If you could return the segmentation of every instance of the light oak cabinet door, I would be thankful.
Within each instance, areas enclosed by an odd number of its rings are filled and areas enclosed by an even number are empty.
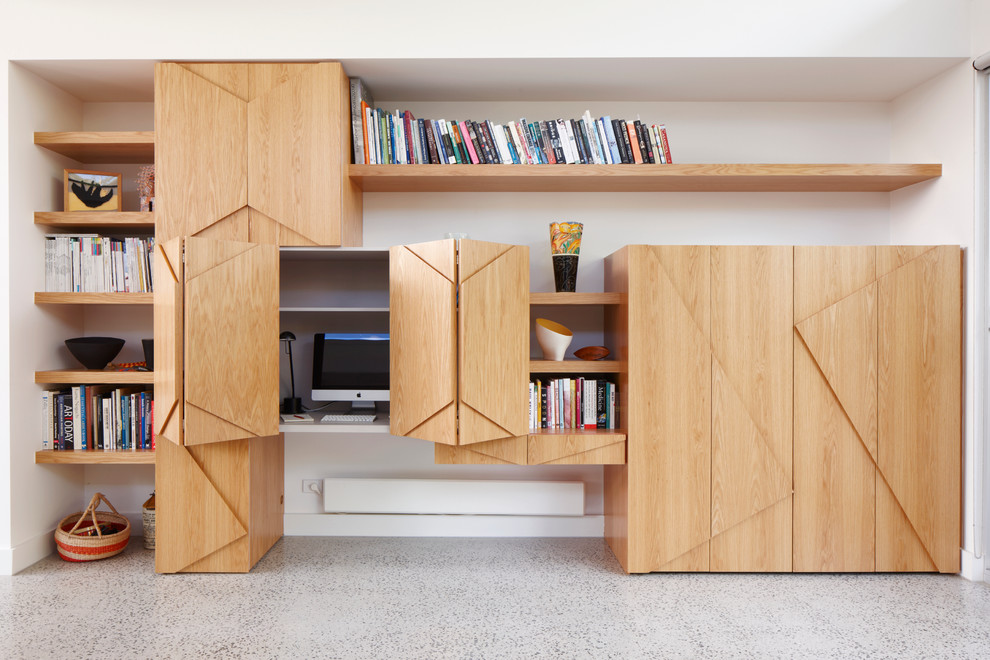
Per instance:
[[[247,571],[281,535],[283,502],[283,445],[278,430],[278,254],[276,246],[195,238],[175,239],[161,246],[155,266],[161,285],[156,292],[156,359],[162,359],[156,372],[156,390],[163,402],[156,426],[162,430],[156,454],[157,533],[156,571]]]
[[[159,242],[184,235],[285,245],[359,245],[361,241],[362,194],[346,175],[350,157],[350,121],[348,80],[338,62],[310,63],[164,63],[156,65],[156,217]]]
[[[529,262],[527,247],[466,240],[444,241],[393,247],[390,252],[391,433],[453,446],[477,445],[483,453],[505,450],[497,441],[512,437],[525,455],[528,426],[528,372],[529,350],[528,313]]]
[[[958,572],[960,539],[961,419],[961,266],[958,246],[882,247],[800,247],[795,249],[795,306],[802,311],[795,325],[795,478],[794,551],[795,571],[927,571]]]

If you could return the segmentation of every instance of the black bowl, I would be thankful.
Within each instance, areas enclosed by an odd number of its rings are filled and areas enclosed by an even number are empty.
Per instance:
[[[154,339],[142,339],[142,344],[147,370],[154,370]]]
[[[117,356],[125,343],[124,339],[108,337],[79,337],[65,340],[65,344],[72,355],[88,369],[103,369]]]

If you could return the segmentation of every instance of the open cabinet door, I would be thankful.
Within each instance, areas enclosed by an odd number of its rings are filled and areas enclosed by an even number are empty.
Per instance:
[[[278,435],[278,317],[278,251],[276,246],[189,237],[185,241],[185,383],[185,445],[190,445]]]
[[[453,239],[433,242],[392,247],[390,251],[390,431],[393,435],[417,438],[448,445],[457,443],[456,360],[456,329],[457,275],[456,244]]]
[[[459,386],[459,445],[466,445],[504,438],[525,436],[528,432],[529,332],[529,247],[468,240],[460,240],[458,278],[460,295],[458,311]]]

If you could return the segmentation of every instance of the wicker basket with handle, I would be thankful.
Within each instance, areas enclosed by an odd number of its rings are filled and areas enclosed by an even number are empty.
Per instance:
[[[96,492],[84,512],[73,514],[62,519],[55,531],[55,539],[59,555],[66,561],[85,562],[111,557],[123,551],[129,541],[131,528],[129,520],[120,514],[102,493]],[[110,508],[111,512],[96,510],[101,501]]]

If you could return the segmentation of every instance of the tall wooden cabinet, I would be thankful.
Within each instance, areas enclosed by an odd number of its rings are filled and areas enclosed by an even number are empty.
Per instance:
[[[606,288],[623,293],[626,301],[608,314],[608,341],[629,366],[620,378],[621,412],[629,430],[627,465],[606,466],[606,537],[626,571],[958,571],[961,455],[960,254],[957,247],[824,247],[628,246],[606,260]]]
[[[393,247],[390,252],[391,432],[395,435],[424,439],[437,443],[437,457],[446,456],[447,447],[471,447],[472,451],[510,456],[518,452],[526,453],[528,425],[529,334],[528,330],[529,252],[527,247],[468,240],[447,240]]]
[[[348,80],[338,62],[313,63],[163,63],[156,65],[155,85],[156,163],[156,217],[159,240],[190,235],[282,245],[356,246],[362,243],[362,191],[347,177],[351,136]]]
[[[795,328],[795,571],[958,571],[961,461],[961,316],[961,265],[958,247],[795,247],[795,305],[800,311]]]

